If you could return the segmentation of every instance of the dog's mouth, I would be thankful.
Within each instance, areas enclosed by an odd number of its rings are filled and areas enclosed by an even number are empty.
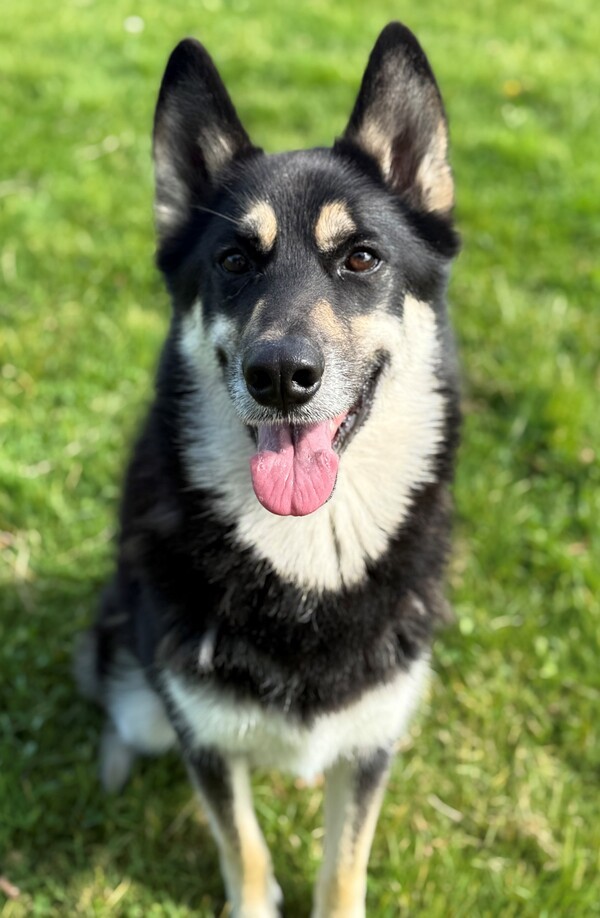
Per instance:
[[[386,361],[380,357],[365,382],[359,397],[353,406],[336,417],[312,424],[265,424],[254,428],[257,451],[250,461],[253,487],[259,502],[272,513],[283,516],[305,516],[320,508],[330,499],[336,482],[340,455],[368,417],[375,397],[377,385]]]
[[[364,383],[359,397],[351,409],[343,415],[333,439],[332,446],[337,453],[341,454],[356,433],[368,419],[374,400],[377,386],[382,373],[388,361],[387,357],[380,355],[377,359]]]

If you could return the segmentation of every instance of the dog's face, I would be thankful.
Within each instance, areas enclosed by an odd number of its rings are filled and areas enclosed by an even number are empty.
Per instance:
[[[373,51],[345,136],[331,149],[267,156],[251,145],[211,60],[200,45],[186,40],[173,53],[163,80],[156,113],[154,147],[157,176],[157,216],[160,239],[159,260],[174,295],[177,334],[188,338],[189,350],[212,367],[215,384],[225,388],[241,425],[247,427],[256,444],[249,468],[256,496],[269,511],[281,515],[307,515],[326,503],[333,491],[341,455],[367,422],[383,376],[403,357],[401,343],[407,298],[440,310],[448,260],[457,249],[450,216],[453,199],[452,179],[446,157],[447,131],[440,95],[425,56],[412,35],[401,26],[387,27]]]

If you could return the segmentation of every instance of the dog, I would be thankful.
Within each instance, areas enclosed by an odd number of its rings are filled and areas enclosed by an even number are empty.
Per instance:
[[[279,913],[281,895],[252,805],[249,771],[254,766],[282,769],[305,778],[325,774],[325,836],[323,864],[314,894],[313,918],[356,918],[364,915],[368,857],[394,749],[424,689],[433,631],[446,612],[443,584],[451,521],[450,487],[460,424],[457,363],[445,302],[449,267],[460,246],[452,218],[454,196],[444,106],[428,60],[411,31],[395,22],[384,29],[373,48],[347,128],[331,148],[267,155],[251,143],[209,54],[195,39],[180,42],[168,61],[157,102],[153,138],[156,185],[157,260],[174,303],[171,325],[158,368],[155,397],[126,474],[115,575],[104,593],[96,624],[81,638],[76,665],[80,685],[108,714],[99,757],[102,781],[110,791],[123,787],[135,756],[178,747],[208,816],[217,843],[228,899],[237,918],[271,918]]]

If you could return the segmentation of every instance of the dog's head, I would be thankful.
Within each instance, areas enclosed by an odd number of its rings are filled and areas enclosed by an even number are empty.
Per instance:
[[[193,340],[188,352],[211,366],[228,395],[241,425],[246,426],[256,442],[250,470],[255,493],[264,507],[279,515],[307,515],[327,502],[333,490],[341,454],[366,422],[383,378],[402,357],[401,339],[407,297],[441,311],[448,263],[458,245],[452,226],[453,182],[447,159],[447,126],[440,95],[426,56],[408,28],[392,23],[382,32],[372,52],[348,127],[332,148],[265,156],[249,139],[210,57],[201,45],[191,39],[181,43],[172,54],[163,79],[155,116],[156,213],[159,237],[158,259],[174,298],[176,333]]]

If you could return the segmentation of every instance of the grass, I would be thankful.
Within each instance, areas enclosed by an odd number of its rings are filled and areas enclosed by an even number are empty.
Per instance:
[[[2,916],[182,916],[219,914],[224,904],[215,851],[176,757],[142,763],[123,796],[105,798],[94,775],[99,716],[76,696],[69,672],[73,633],[88,622],[108,568],[121,469],[144,404],[168,314],[168,300],[153,266],[149,129],[161,69],[172,46],[185,34],[198,34],[212,50],[252,135],[270,150],[326,143],[343,128],[370,45],[387,20],[401,17],[417,32],[431,57],[449,106],[464,249],[453,275],[451,295],[464,368],[465,432],[456,490],[458,520],[450,587],[459,622],[439,637],[431,692],[395,768],[370,862],[369,905],[373,916],[588,916],[600,914],[599,604],[600,517],[598,408],[600,179],[597,162],[599,8],[592,0],[422,2],[404,6],[382,0],[370,5],[210,0],[174,4],[109,0],[5,1],[0,26],[0,100],[1,451],[0,871],[21,893],[0,898]],[[284,778],[258,775],[255,796],[291,916],[305,916],[320,851],[320,789],[300,789]]]

